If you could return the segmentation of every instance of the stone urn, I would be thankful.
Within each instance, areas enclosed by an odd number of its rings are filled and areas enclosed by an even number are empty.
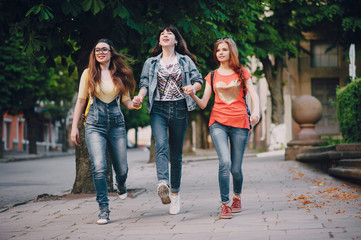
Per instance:
[[[315,124],[321,119],[322,115],[322,105],[318,99],[310,95],[303,95],[298,97],[293,101],[292,108],[292,116],[295,121],[299,124],[301,129],[295,138],[296,141],[315,141],[320,140],[320,136],[316,133],[315,128]]]

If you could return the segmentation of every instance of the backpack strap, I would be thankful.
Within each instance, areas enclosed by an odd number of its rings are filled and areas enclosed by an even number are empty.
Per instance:
[[[247,103],[246,96],[246,92],[243,87],[243,92],[244,96],[243,97],[245,101],[245,105],[246,107],[247,113],[249,120],[250,129],[252,129],[251,121],[250,119],[251,113]]]
[[[214,71],[211,71],[211,84],[212,92],[214,93],[213,85]]]

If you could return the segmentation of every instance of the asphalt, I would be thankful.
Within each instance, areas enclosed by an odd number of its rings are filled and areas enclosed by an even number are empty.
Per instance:
[[[288,239],[361,239],[361,190],[360,186],[334,178],[305,164],[295,161],[284,161],[284,151],[263,153],[246,153],[243,166],[244,180],[242,199],[242,212],[233,215],[232,219],[219,219],[220,209],[220,201],[217,176],[218,170],[218,162],[215,152],[197,150],[197,155],[184,157],[181,193],[181,212],[177,215],[169,215],[169,206],[161,204],[156,192],[156,182],[155,165],[146,161],[148,154],[143,154],[141,158],[133,158],[130,150],[128,155],[129,173],[127,185],[130,190],[129,197],[125,200],[121,200],[114,194],[110,194],[110,223],[106,225],[96,225],[98,210],[94,195],[67,195],[58,198],[42,199],[13,207],[0,214],[0,240],[9,239],[85,239],[90,240],[107,239],[185,239],[189,240],[196,239]]]

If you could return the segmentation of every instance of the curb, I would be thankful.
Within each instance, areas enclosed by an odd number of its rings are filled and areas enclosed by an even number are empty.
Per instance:
[[[46,158],[62,157],[66,156],[70,156],[75,155],[75,151],[74,153],[67,153],[49,154],[35,154],[21,155],[17,156],[0,158],[0,163],[14,162],[21,161],[32,160],[36,160]]]

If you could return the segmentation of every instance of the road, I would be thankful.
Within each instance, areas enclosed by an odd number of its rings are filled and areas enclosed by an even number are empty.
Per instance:
[[[14,162],[0,163],[0,208],[9,205],[21,203],[25,201],[32,200],[37,196],[44,193],[53,194],[58,194],[68,190],[71,190],[75,179],[75,156],[65,156],[61,157],[47,158]]]
[[[27,202],[25,201],[33,200],[37,196],[41,194],[57,195],[71,190],[74,184],[76,172],[75,157],[74,155],[71,156],[55,157],[32,160],[19,161],[15,162],[0,163],[0,209],[7,206]],[[128,160],[129,168],[138,161],[147,162],[149,151],[145,148],[139,148],[137,149],[128,149]]]

